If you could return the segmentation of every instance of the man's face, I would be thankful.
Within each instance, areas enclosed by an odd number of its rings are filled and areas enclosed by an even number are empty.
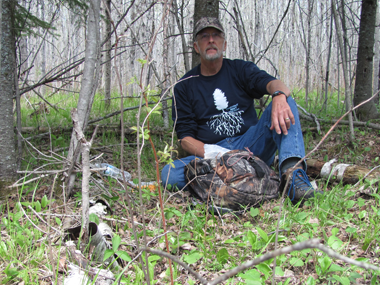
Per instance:
[[[201,58],[211,61],[221,58],[226,47],[226,42],[223,33],[218,30],[214,28],[205,28],[199,32],[196,38],[196,42],[194,43],[194,47],[196,51],[200,54]]]

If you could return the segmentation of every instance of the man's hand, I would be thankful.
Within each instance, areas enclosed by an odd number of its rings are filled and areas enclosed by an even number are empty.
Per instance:
[[[294,116],[288,104],[286,99],[287,99],[285,95],[278,95],[272,99],[271,125],[270,130],[276,129],[275,130],[277,134],[281,134],[281,132],[285,135],[289,134],[288,133],[288,129],[290,128],[291,124],[295,125],[295,121]]]

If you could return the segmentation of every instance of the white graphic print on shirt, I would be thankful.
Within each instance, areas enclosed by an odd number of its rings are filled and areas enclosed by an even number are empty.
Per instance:
[[[222,113],[217,115],[212,116],[210,120],[206,124],[211,128],[209,129],[214,129],[214,133],[220,135],[224,134],[228,136],[233,136],[240,131],[241,125],[245,123],[242,117],[242,113],[245,111],[239,111],[238,104],[228,107],[228,102],[223,91],[217,88],[213,94],[214,99],[214,103],[216,107],[216,109],[222,111]]]

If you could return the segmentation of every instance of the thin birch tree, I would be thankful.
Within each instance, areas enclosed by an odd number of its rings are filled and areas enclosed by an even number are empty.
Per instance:
[[[77,106],[78,114],[78,123],[83,132],[86,130],[87,125],[98,82],[99,72],[97,72],[99,65],[100,25],[100,0],[89,0],[89,8],[87,28],[86,42],[85,59],[80,92]],[[73,129],[71,138],[69,152],[67,157],[71,164],[71,165],[75,164],[78,158],[80,147],[78,140]],[[70,173],[68,179],[68,188],[67,195],[70,195],[75,181],[75,174]]]

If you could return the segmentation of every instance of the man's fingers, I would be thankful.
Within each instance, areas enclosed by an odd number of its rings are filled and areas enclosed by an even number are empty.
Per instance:
[[[285,118],[280,118],[279,123],[282,131],[284,135],[287,135],[288,133],[288,126],[289,124],[286,119],[287,118],[283,119]],[[279,134],[282,132],[278,133]],[[289,120],[290,122],[290,119]]]
[[[272,109],[272,120],[270,130],[275,130],[277,134],[281,134],[282,133],[285,135],[289,134],[288,133],[288,129],[290,129],[291,125],[291,124],[295,125],[295,119],[293,114],[288,105],[287,108],[276,108]]]

